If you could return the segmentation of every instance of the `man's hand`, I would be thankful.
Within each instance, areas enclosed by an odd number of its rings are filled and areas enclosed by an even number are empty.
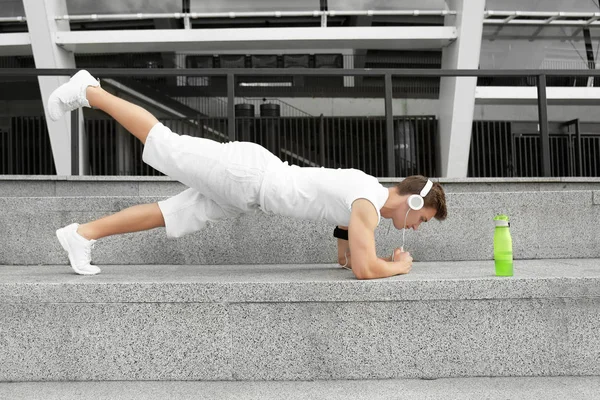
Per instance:
[[[398,248],[394,250],[393,257],[393,262],[401,265],[402,274],[406,274],[410,272],[412,267],[413,259],[409,252],[405,252],[401,251],[402,250]]]

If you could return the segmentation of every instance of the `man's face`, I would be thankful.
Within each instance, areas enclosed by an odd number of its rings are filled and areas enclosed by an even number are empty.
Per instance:
[[[416,211],[411,209],[406,220],[406,229],[410,229],[417,230],[421,223],[430,221],[435,216],[436,212],[436,208],[425,207],[420,210]],[[403,229],[405,225],[406,210],[397,210],[393,217],[393,224],[396,229]]]

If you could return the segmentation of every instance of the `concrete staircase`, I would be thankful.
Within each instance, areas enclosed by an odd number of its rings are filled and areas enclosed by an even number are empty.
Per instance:
[[[600,368],[600,180],[568,179],[442,181],[448,192],[449,219],[444,223],[430,222],[418,232],[407,234],[407,247],[418,261],[409,275],[371,281],[359,281],[334,263],[336,253],[329,225],[256,214],[214,224],[204,231],[179,240],[166,239],[161,229],[99,241],[93,256],[104,272],[93,277],[73,275],[54,236],[54,229],[74,221],[86,221],[137,203],[158,200],[184,189],[181,185],[166,178],[117,178],[1,177],[0,262],[0,381],[187,381],[330,381],[419,378],[423,379],[479,377],[599,376]],[[515,277],[495,278],[492,257],[493,216],[501,211],[510,214],[515,253]],[[386,220],[377,232],[378,250],[385,254],[398,245],[401,234],[389,232]]]
[[[3,366],[0,379],[9,381],[86,380],[319,380],[518,376],[600,375],[600,275],[599,260],[517,261],[515,278],[503,279],[493,277],[493,262],[425,262],[417,264],[409,276],[366,282],[355,280],[350,272],[333,265],[135,266],[103,266],[103,274],[93,278],[73,275],[65,266],[3,266],[0,271],[0,305],[3,317],[0,325]]]

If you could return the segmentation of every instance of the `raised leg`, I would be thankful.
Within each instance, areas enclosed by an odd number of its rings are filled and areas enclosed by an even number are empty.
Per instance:
[[[58,88],[48,97],[48,112],[51,119],[56,120],[61,118],[68,112],[83,107],[97,107],[110,115],[141,141],[144,143],[151,128],[159,122],[151,113],[141,107],[108,93],[100,87],[100,83],[85,70],[81,70],[72,77],[69,81]]]
[[[153,126],[159,122],[152,114],[143,108],[111,94],[100,87],[88,86],[86,92],[86,96],[88,101],[91,106],[98,108],[111,116],[133,135],[145,144],[148,134]]]

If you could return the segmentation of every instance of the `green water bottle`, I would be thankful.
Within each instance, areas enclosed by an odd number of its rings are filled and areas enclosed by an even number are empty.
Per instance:
[[[513,276],[513,263],[512,240],[509,228],[509,220],[508,216],[502,214],[496,216],[494,219],[495,224],[494,243],[494,249],[495,271],[497,276]]]

